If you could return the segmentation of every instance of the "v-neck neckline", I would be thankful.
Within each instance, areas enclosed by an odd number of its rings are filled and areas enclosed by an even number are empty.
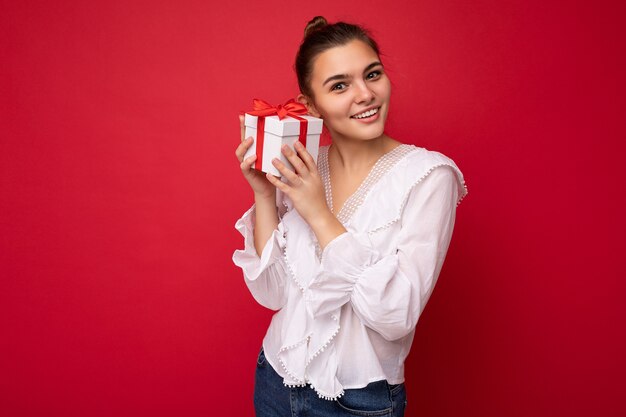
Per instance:
[[[330,176],[330,169],[328,157],[328,151],[330,146],[326,147],[320,154],[320,172],[324,184],[326,201],[331,210],[342,224],[346,224],[350,219],[356,210],[360,207],[372,186],[378,182],[403,156],[416,149],[413,145],[401,144],[382,155],[374,164],[362,182],[353,193],[349,195],[338,212],[334,211],[332,195],[332,188]]]

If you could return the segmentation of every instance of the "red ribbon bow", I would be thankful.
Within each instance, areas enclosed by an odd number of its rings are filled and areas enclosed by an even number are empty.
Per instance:
[[[257,158],[255,164],[255,169],[262,170],[263,158],[265,116],[270,116],[277,115],[280,120],[288,116],[292,117],[300,121],[300,128],[299,141],[306,147],[307,132],[308,120],[299,116],[307,114],[307,108],[302,104],[297,102],[293,99],[288,100],[284,105],[273,106],[265,101],[258,99],[253,99],[253,110],[247,113],[251,115],[258,116],[257,127],[256,148]]]
[[[253,99],[253,104],[254,110],[248,113],[257,116],[266,116],[277,115],[281,120],[287,116],[293,117],[299,120],[304,120],[298,116],[307,114],[307,108],[302,104],[297,102],[293,99],[288,100],[284,105],[273,106],[263,100],[257,99]]]

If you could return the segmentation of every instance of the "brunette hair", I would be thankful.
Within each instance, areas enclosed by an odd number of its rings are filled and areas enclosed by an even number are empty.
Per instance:
[[[378,45],[366,29],[358,25],[341,22],[329,24],[325,18],[321,16],[317,16],[310,20],[307,24],[304,31],[304,37],[297,54],[294,67],[297,75],[298,84],[301,92],[305,95],[312,98],[313,96],[310,86],[310,81],[315,58],[321,53],[331,48],[344,45],[354,40],[360,40],[368,45],[380,56]]]

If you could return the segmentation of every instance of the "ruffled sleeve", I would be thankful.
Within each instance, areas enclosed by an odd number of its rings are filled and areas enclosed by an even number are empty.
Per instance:
[[[445,165],[433,169],[410,190],[402,210],[400,230],[396,250],[384,257],[352,232],[346,232],[329,243],[323,251],[320,272],[310,284],[306,299],[308,311],[314,318],[340,308],[344,304],[350,302],[353,309],[362,322],[388,340],[395,340],[406,336],[413,331],[436,283],[448,249],[454,227],[457,204],[461,199],[459,179],[453,168]]]
[[[268,309],[277,310],[281,309],[286,303],[286,273],[283,257],[285,240],[282,229],[282,223],[275,229],[265,245],[259,258],[255,248],[254,239],[255,204],[236,222],[235,228],[240,232],[244,239],[244,249],[235,251],[232,258],[235,265],[239,266],[243,271],[245,282],[251,293],[257,302]]]

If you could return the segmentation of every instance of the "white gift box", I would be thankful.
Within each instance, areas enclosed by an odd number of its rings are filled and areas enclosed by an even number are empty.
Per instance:
[[[301,121],[289,116],[287,116],[281,120],[278,116],[265,116],[263,142],[263,147],[260,153],[262,159],[255,162],[255,168],[275,176],[281,176],[280,172],[276,169],[272,163],[272,159],[276,158],[280,160],[292,170],[294,169],[281,151],[281,145],[286,144],[293,149],[295,143],[299,138]],[[305,115],[300,117],[307,120],[306,148],[316,162],[317,160],[320,137],[322,131],[323,119]],[[245,159],[257,153],[257,130],[258,116],[254,116],[246,113],[244,122],[245,124],[245,131],[244,138],[253,137],[254,141],[244,156]]]

